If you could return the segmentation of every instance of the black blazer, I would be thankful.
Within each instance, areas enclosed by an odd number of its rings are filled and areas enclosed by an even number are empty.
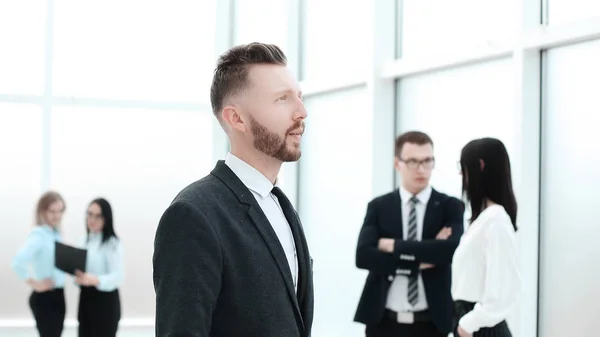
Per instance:
[[[356,264],[358,268],[370,270],[354,319],[369,326],[376,326],[381,322],[385,309],[388,292],[392,281],[397,273],[409,276],[419,272],[420,262],[434,264],[434,268],[421,270],[430,316],[441,333],[448,333],[452,330],[453,306],[450,289],[451,283],[451,263],[453,255],[463,231],[464,204],[459,200],[433,190],[426,208],[426,213],[424,217],[422,241],[403,241],[402,204],[399,189],[374,199],[368,204],[366,217],[359,236],[356,254]],[[377,247],[379,238],[395,238],[395,246],[393,254],[381,252]],[[446,240],[435,240],[436,235],[445,226],[452,226],[452,235]]]
[[[160,220],[156,234],[153,261],[153,277],[156,294],[156,337],[209,337],[272,337],[291,336],[306,337],[310,336],[313,317],[313,289],[311,260],[302,227],[293,233],[299,262],[298,292],[294,291],[292,276],[285,254],[276,234],[250,191],[223,161],[219,161],[211,174],[183,189],[164,213]]]

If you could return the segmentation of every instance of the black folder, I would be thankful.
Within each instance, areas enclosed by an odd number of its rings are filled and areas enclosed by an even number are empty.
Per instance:
[[[55,244],[55,266],[59,269],[67,273],[74,275],[76,270],[84,272],[86,271],[86,266],[87,250],[77,248],[57,242]]]

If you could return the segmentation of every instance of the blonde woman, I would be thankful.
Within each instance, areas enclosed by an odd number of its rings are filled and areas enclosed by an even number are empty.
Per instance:
[[[61,337],[66,308],[63,289],[65,281],[65,274],[55,267],[55,242],[62,240],[58,230],[66,207],[64,200],[59,193],[51,191],[42,195],[38,202],[36,209],[36,226],[30,233],[25,243],[13,259],[12,267],[20,279],[27,283],[33,290],[28,302],[36,321],[36,326],[40,337]]]

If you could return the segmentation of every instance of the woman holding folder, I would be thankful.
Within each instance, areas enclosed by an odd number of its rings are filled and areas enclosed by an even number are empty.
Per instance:
[[[112,210],[109,202],[101,197],[92,201],[87,210],[87,229],[88,235],[86,243],[87,254],[86,265],[86,272],[76,271],[76,282],[81,288],[78,313],[79,327],[79,337],[115,337],[121,315],[120,299],[118,289],[122,282],[124,273],[121,243],[114,232]]]
[[[37,204],[36,211],[36,226],[30,233],[25,243],[17,253],[12,262],[12,267],[20,279],[27,283],[34,290],[29,298],[29,303],[36,322],[36,326],[40,337],[60,337],[62,333],[66,309],[65,300],[63,289],[65,280],[65,274],[55,267],[55,242],[62,240],[59,229],[65,208],[65,202],[61,195],[53,191],[49,191],[42,195]],[[31,274],[28,267],[32,267]]]

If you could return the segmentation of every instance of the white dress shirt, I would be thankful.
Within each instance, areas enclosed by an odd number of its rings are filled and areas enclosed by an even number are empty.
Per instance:
[[[419,294],[418,301],[413,308],[408,299],[408,277],[403,275],[396,275],[389,289],[387,299],[386,308],[398,312],[416,312],[426,310],[428,307],[423,280],[419,272],[418,281],[418,288]],[[423,225],[426,207],[433,189],[429,186],[415,196],[419,201],[416,205],[417,227],[417,240],[422,241]],[[399,191],[402,203],[401,212],[402,210],[402,227],[404,241],[408,236],[408,220],[411,204],[410,200],[414,196],[404,188],[400,186]]]
[[[277,236],[286,256],[295,288],[297,289],[298,264],[296,250],[292,231],[276,196],[271,193],[274,186],[265,176],[253,167],[248,164],[231,153],[227,153],[225,163],[252,193],[264,213]]]
[[[476,303],[474,309],[459,320],[459,325],[467,332],[472,333],[484,327],[492,327],[505,320],[516,301],[520,290],[521,282],[518,263],[516,235],[509,216],[501,205],[493,205],[486,208],[470,226],[463,235],[453,257],[452,270],[452,295],[454,300],[461,300]]]

